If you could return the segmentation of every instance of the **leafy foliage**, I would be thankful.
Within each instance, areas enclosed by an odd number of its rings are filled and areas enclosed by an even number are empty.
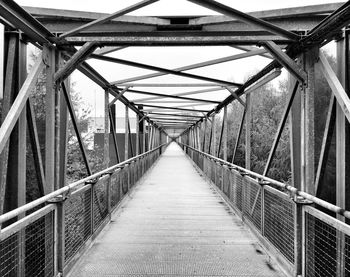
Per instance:
[[[67,143],[67,163],[66,172],[67,183],[75,181],[87,176],[87,172],[83,158],[73,126],[70,116],[68,116]],[[46,93],[46,72],[44,71],[39,77],[36,86],[31,95],[32,100],[35,113],[43,163],[45,160],[45,137],[46,101],[45,97]],[[74,89],[75,83],[70,83],[69,86],[70,95],[71,99],[77,119],[78,127],[82,135],[85,146],[92,143],[93,138],[92,135],[87,133],[88,128],[88,118],[90,115],[90,108],[83,100],[79,92]],[[36,171],[32,154],[29,137],[28,136],[27,141],[28,148],[27,153],[27,201],[33,200],[40,196],[40,195],[37,183]],[[93,172],[101,168],[103,157],[97,154],[98,151],[86,149],[89,162],[91,169]],[[30,58],[34,61],[37,57],[37,53],[32,53]],[[63,93],[59,96],[63,97]]]

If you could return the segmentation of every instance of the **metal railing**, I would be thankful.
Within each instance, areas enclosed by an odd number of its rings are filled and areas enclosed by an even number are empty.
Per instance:
[[[36,276],[60,276],[70,270],[84,250],[110,220],[112,212],[116,209],[123,198],[159,157],[163,149],[168,144],[164,144],[154,149],[125,161],[95,174],[66,186],[49,194],[12,211],[0,216],[0,226],[13,218],[17,218],[16,222],[0,230],[0,277],[25,276],[31,277]]]
[[[257,236],[270,253],[275,256],[277,261],[289,276],[325,277],[337,277],[350,276],[350,226],[318,209],[317,206],[334,215],[339,214],[349,219],[350,213],[336,206],[288,185],[266,177],[205,153],[187,145],[180,144],[186,153],[203,172],[218,188],[227,201]]]

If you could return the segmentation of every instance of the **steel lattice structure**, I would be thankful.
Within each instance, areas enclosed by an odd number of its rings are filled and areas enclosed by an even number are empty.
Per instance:
[[[267,183],[291,193],[294,202],[281,195],[281,209],[293,209],[296,215],[285,220],[289,224],[295,224],[295,249],[279,249],[287,260],[287,267],[295,276],[306,272],[300,244],[305,230],[298,227],[306,217],[311,217],[306,229],[325,222],[343,233],[332,235],[338,243],[334,251],[342,252],[348,244],[348,227],[343,222],[350,218],[346,201],[350,156],[349,124],[350,116],[349,82],[349,44],[350,2],[245,13],[212,0],[188,0],[216,12],[221,16],[131,16],[127,14],[152,4],[158,0],[145,0],[111,14],[93,13],[19,6],[13,0],[0,0],[0,21],[5,27],[3,38],[5,43],[3,79],[4,87],[1,115],[0,140],[0,224],[4,224],[0,243],[17,244],[15,233],[23,236],[23,226],[30,226],[43,215],[46,221],[40,225],[56,224],[47,236],[47,241],[59,236],[55,251],[54,275],[66,271],[74,264],[75,246],[70,244],[71,253],[64,253],[64,201],[72,191],[85,194],[82,198],[91,203],[92,223],[84,230],[91,236],[99,230],[121,198],[121,194],[110,195],[111,181],[116,172],[122,176],[123,187],[126,192],[153,163],[169,140],[176,140],[203,171],[207,171],[219,164],[224,170],[231,167],[235,180],[248,175],[247,181],[257,197],[242,196],[241,212],[253,211],[246,216],[260,231],[263,237],[264,221],[252,215],[258,202],[261,207],[265,200],[273,203],[265,209],[278,205],[268,194],[279,195],[280,193],[264,187]],[[251,99],[254,91],[279,76],[283,67],[290,76],[290,93],[262,175],[251,172]],[[105,91],[104,171],[93,174],[72,102],[67,79],[77,69]],[[137,46],[228,46],[241,50],[239,54],[208,60],[171,69],[113,57],[107,54]],[[243,83],[228,81],[186,72],[192,70],[255,56],[261,56],[270,59],[270,63]],[[289,117],[292,161],[292,186],[283,184],[267,177],[282,133]],[[66,185],[67,145],[67,130],[68,114],[72,120],[88,177],[70,185]],[[322,142],[315,140],[315,100],[318,96],[315,87],[315,71],[321,72],[332,91]],[[331,204],[316,197],[327,165],[329,150],[334,132],[336,136],[336,203]],[[149,70],[155,72],[119,80],[108,81],[88,63],[87,59]],[[228,143],[227,106],[237,100],[244,108],[232,161],[227,161]],[[45,96],[45,148],[43,154],[40,145],[32,94],[39,78],[44,78]],[[27,132],[30,139],[41,198],[26,205],[26,176]],[[119,149],[117,143],[114,108],[117,101],[125,105],[125,136],[123,149]],[[337,45],[337,73],[333,70],[320,48],[332,41]],[[237,167],[233,163],[244,124],[246,168]],[[149,78],[171,75],[195,79],[197,83],[178,83],[170,82],[146,83]],[[28,42],[41,50],[40,56],[27,75],[27,46]],[[312,208],[303,206],[309,200],[336,214],[338,221],[324,217]],[[129,109],[137,114],[136,139],[132,140],[129,116]],[[346,261],[341,258],[336,268],[336,276],[345,276]],[[219,93],[226,96],[222,101],[199,97],[205,93]],[[216,125],[220,111],[223,111],[219,144],[216,140]],[[187,88],[185,92],[171,94],[166,92],[166,88]],[[32,208],[42,208],[41,213],[25,215]],[[116,165],[110,165],[110,151],[116,156]],[[109,192],[105,199],[99,194],[102,189]],[[218,176],[208,174],[218,186]],[[19,220],[11,230],[7,229],[15,219]],[[233,195],[224,189],[221,184],[221,189],[229,198]],[[155,92],[153,88],[164,88],[164,93]],[[316,146],[321,149],[318,158],[315,152]],[[16,246],[20,254],[25,256],[20,246]],[[19,263],[21,271],[25,265]],[[49,205],[40,207],[48,201]]]

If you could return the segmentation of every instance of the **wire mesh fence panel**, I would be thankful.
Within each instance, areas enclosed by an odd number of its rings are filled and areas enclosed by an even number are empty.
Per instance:
[[[120,178],[122,190],[122,195],[125,195],[128,191],[129,173],[128,175],[129,167],[127,166],[125,167],[121,170],[121,174]]]
[[[129,184],[130,188],[134,186],[134,163],[132,163],[134,162],[130,163],[129,168],[129,173],[128,171],[129,179]]]
[[[19,235],[20,234],[16,233],[1,241],[0,242],[0,276],[5,277],[7,277],[18,276],[19,266]]]
[[[295,228],[294,223],[294,207],[295,203],[291,200],[283,193],[270,187],[265,186],[264,189],[264,235],[280,252],[291,264],[294,264],[294,232]]]
[[[230,171],[227,167],[223,167],[223,191],[228,198],[230,198],[230,193],[231,195],[230,190],[231,186],[230,185]]]
[[[141,159],[137,160],[136,165],[136,177],[137,175],[136,179],[136,182],[138,182],[141,178],[142,177],[141,172],[141,160],[139,160]]]
[[[203,171],[203,156],[200,154],[198,154],[198,161],[197,165],[199,168],[199,169]]]
[[[140,161],[141,165],[141,178],[145,173],[145,159],[143,158],[141,158],[141,163]]]
[[[216,171],[215,169],[216,174],[215,183],[217,187],[221,190],[222,190],[222,165],[219,163],[215,163]]]
[[[205,163],[204,172],[206,176],[210,179],[211,179],[211,170],[210,165],[211,167],[211,161],[209,159],[205,158]]]
[[[234,177],[235,179],[234,173],[231,169],[227,170],[229,171],[229,176],[228,174],[229,182],[229,189],[230,193],[229,198],[232,204],[236,206],[235,191],[235,181]]]
[[[235,198],[234,205],[241,211],[242,211],[243,195],[243,178],[238,172],[234,171],[233,172],[233,184],[232,189],[234,200]]]
[[[83,183],[63,202],[63,210],[64,232],[64,264],[67,265],[91,237],[94,232],[99,229],[102,223],[108,216],[108,205],[115,206],[120,202],[122,195],[126,193],[131,185],[133,185],[141,178],[143,174],[159,157],[159,153],[154,152],[135,161],[129,166],[119,169],[111,175],[103,175],[96,184],[91,184]],[[60,230],[56,224],[60,222],[60,218],[56,218],[56,213],[58,202],[54,201],[49,205],[42,204],[38,206],[26,213],[25,217],[13,225],[8,226],[0,232],[0,277],[24,276],[33,277],[39,276],[50,277],[55,275],[55,261],[61,258],[56,255],[55,248],[59,249],[61,241],[55,230]]]
[[[119,203],[120,199],[120,185],[119,181],[120,177],[119,171],[111,175],[111,206],[114,207]]]
[[[215,184],[216,179],[216,164],[214,160],[211,160],[211,180],[215,185],[216,183]]]
[[[93,224],[93,229],[96,230],[101,224],[108,214],[108,210],[107,189],[107,180],[102,180],[95,184],[93,188],[93,213],[94,217]]]
[[[246,176],[243,180],[243,184],[245,188],[244,198],[243,205],[243,210],[244,216],[250,220],[259,231],[261,231],[261,205],[262,193],[261,186],[254,180]]]
[[[344,250],[344,268],[345,276],[350,276],[350,235],[349,233],[345,236],[344,245],[345,243]]]
[[[305,213],[305,253],[306,257],[305,266],[306,275],[312,277],[322,276],[322,277],[345,276],[350,276],[350,226],[346,225],[314,208],[308,207]]]
[[[54,211],[50,212],[41,218],[26,226],[25,231],[25,276],[32,277],[38,276],[49,277],[54,276]]]
[[[92,234],[92,212],[91,208],[92,202],[92,192],[90,188],[82,192],[72,195],[65,203],[65,219],[65,261],[67,261],[73,257],[74,255],[89,238]]]

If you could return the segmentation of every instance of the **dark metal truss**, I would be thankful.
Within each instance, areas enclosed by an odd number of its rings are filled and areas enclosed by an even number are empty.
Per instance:
[[[350,21],[349,1],[343,5],[335,4],[319,5],[251,13],[247,14],[211,0],[190,0],[190,1],[221,13],[225,16],[191,16],[169,17],[138,17],[125,14],[155,2],[151,0],[141,2],[123,10],[110,15],[104,14],[66,11],[28,7],[23,8],[11,0],[0,2],[0,20],[10,30],[20,30],[25,38],[39,47],[50,46],[64,51],[67,65],[56,74],[56,78],[62,80],[76,69],[80,71],[143,118],[155,124],[137,105],[143,104],[143,107],[156,108],[150,114],[166,115],[166,117],[187,117],[198,118],[200,122],[217,112],[243,94],[247,88],[265,76],[273,70],[285,66],[302,81],[308,77],[292,61],[299,54],[315,45],[321,44],[337,35]],[[276,59],[243,84],[239,84],[182,72],[191,66],[187,66],[174,70],[103,56],[114,49],[100,50],[91,53],[95,48],[107,45],[117,45],[116,50],[121,50],[120,46],[142,45],[142,41],[148,39],[148,45],[230,45],[235,44],[245,48],[247,44],[263,45]],[[149,105],[146,101],[135,104],[123,95],[117,96],[122,92],[120,88],[106,80],[88,64],[84,60],[90,57],[111,62],[140,67],[158,72],[149,76],[171,74],[198,79],[217,85],[231,88],[236,85],[237,89],[221,102],[206,99],[132,90],[126,90],[129,92],[196,102],[201,102],[218,105],[212,110],[186,109],[180,107],[156,105]],[[188,115],[154,112],[158,110],[180,110]],[[85,44],[82,50],[77,51],[73,46]],[[210,61],[205,63],[192,66],[197,67],[211,65]],[[287,49],[284,53],[279,48],[278,44]],[[256,54],[266,56],[266,52],[262,51]],[[77,27],[77,19],[84,23]],[[206,113],[198,116],[198,112]],[[147,79],[146,75],[141,79]]]

